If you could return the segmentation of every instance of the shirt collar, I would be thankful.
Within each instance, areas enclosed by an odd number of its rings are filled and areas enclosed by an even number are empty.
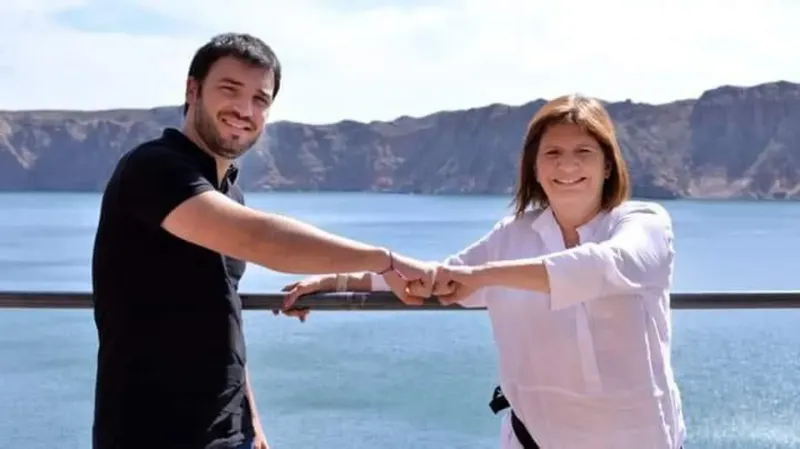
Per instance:
[[[566,250],[563,240],[563,236],[551,208],[547,207],[537,214],[531,225],[533,230],[541,235],[548,250],[553,252]],[[584,243],[592,241],[596,231],[604,221],[607,212],[602,210],[588,222],[577,229],[580,238],[580,242]]]
[[[174,145],[174,148],[189,156],[200,165],[204,175],[213,180],[215,185],[217,184],[216,160],[204,150],[198,146],[181,131],[175,128],[166,128],[163,132],[163,139],[168,142]],[[239,167],[233,162],[228,169],[223,180],[229,185],[233,184],[237,180],[239,173]]]

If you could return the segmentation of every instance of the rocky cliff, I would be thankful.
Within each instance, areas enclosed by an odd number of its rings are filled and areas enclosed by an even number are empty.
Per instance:
[[[242,162],[242,182],[246,190],[310,190],[383,191],[430,193],[501,193],[510,191],[514,183],[521,141],[527,122],[544,101],[538,100],[517,107],[497,104],[463,111],[438,112],[421,118],[404,117],[388,122],[363,123],[348,121],[319,126],[288,122],[271,123],[266,134]],[[637,196],[656,198],[683,197],[716,198],[800,198],[800,84],[777,82],[745,88],[726,86],[707,91],[698,98],[657,105],[641,104],[627,101],[607,105],[616,122],[624,153],[630,164]],[[0,190],[101,190],[119,156],[140,142],[158,135],[164,126],[178,126],[181,119],[179,107],[166,107],[144,110],[76,111],[0,111]]]

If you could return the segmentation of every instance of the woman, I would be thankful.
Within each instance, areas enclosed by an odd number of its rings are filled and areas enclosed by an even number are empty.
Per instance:
[[[515,201],[515,214],[498,222],[490,232],[458,254],[448,258],[438,270],[433,292],[444,302],[455,302],[465,307],[486,307],[490,316],[498,354],[502,391],[513,409],[502,421],[501,448],[586,449],[679,449],[685,437],[680,395],[674,376],[671,359],[670,288],[673,270],[673,238],[670,215],[657,204],[629,200],[629,177],[609,114],[597,100],[575,95],[557,98],[540,109],[530,123],[524,142]],[[321,290],[384,290],[388,288],[381,276],[357,273],[309,278],[288,287],[287,307],[300,295]],[[408,293],[425,297],[431,292],[410,281]]]

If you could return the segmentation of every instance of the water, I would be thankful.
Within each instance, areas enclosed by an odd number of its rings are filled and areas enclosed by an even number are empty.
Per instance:
[[[400,448],[495,448],[499,421],[486,407],[495,379],[495,361],[488,321],[482,311],[426,313],[313,312],[306,324],[260,312],[245,312],[251,374],[266,433],[274,449],[297,447]],[[800,366],[800,311],[755,310],[751,311],[675,311],[675,364],[683,394],[689,434],[686,449],[739,449],[800,448],[800,387],[796,381]],[[79,449],[89,447],[96,343],[90,311],[0,310],[0,447]],[[673,215],[677,236],[676,291],[800,290],[795,266],[800,247],[800,203],[728,203],[680,201],[663,203]],[[288,214],[349,237],[387,246],[422,259],[440,259],[483,235],[506,210],[506,197],[438,197],[360,194],[249,194],[247,203],[260,209]],[[89,261],[100,196],[92,194],[0,194],[0,290],[89,291]],[[241,286],[244,292],[273,292],[295,278],[250,265]]]

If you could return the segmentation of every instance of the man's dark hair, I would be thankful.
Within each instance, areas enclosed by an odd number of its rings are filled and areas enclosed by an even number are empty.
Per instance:
[[[220,59],[226,57],[233,57],[254,66],[272,71],[274,76],[273,98],[277,96],[279,90],[281,78],[281,65],[276,55],[270,47],[260,39],[249,34],[241,33],[225,33],[213,37],[210,41],[197,50],[190,64],[188,76],[201,84],[207,76],[212,66]],[[184,103],[183,116],[188,112],[188,104]]]

